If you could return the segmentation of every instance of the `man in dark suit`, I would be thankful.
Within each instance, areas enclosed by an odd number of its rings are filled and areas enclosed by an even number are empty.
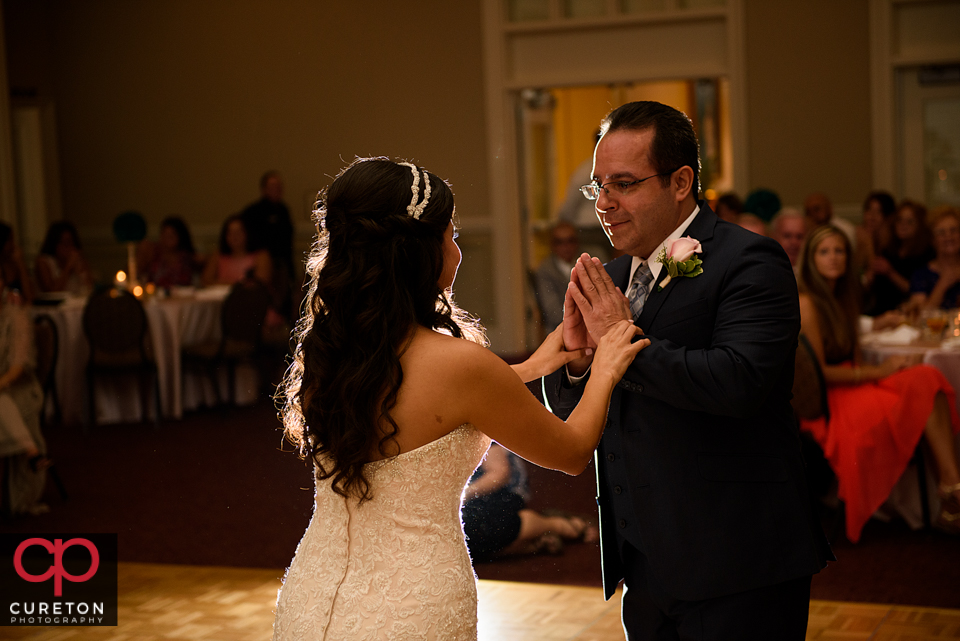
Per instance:
[[[794,356],[800,326],[797,287],[787,257],[777,243],[720,220],[698,196],[699,148],[689,119],[678,110],[649,101],[616,108],[604,121],[595,154],[593,184],[584,187],[584,195],[595,200],[598,215],[614,247],[627,253],[605,266],[583,254],[575,267],[565,302],[564,339],[568,349],[593,344],[623,315],[622,291],[627,294],[634,319],[653,343],[638,355],[613,394],[605,432],[596,454],[599,496],[604,592],[608,599],[623,578],[622,618],[628,639],[803,640],[807,624],[811,578],[832,556],[807,498],[797,430],[790,405]],[[544,379],[543,391],[555,412],[564,417],[577,404],[590,363],[589,356]],[[666,280],[668,269],[657,260],[662,248],[684,235],[699,241],[702,274]]]

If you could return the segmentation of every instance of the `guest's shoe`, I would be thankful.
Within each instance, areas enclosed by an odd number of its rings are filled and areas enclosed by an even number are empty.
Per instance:
[[[941,501],[941,511],[936,524],[936,528],[951,534],[960,535],[960,501],[955,494],[960,492],[960,483],[952,485],[940,485],[939,490]]]

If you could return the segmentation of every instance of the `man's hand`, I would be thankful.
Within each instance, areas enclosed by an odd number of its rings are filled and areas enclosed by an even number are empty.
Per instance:
[[[583,253],[577,262],[572,275],[571,284],[566,295],[575,302],[587,331],[594,344],[598,343],[603,336],[619,322],[624,320],[631,321],[629,301],[615,285],[598,259]]]

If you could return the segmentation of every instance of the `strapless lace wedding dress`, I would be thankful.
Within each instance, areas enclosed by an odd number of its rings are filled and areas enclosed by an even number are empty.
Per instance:
[[[332,492],[330,479],[317,482],[314,515],[298,547],[279,594],[273,637],[275,641],[414,639],[418,640],[475,641],[477,633],[477,597],[475,580],[460,521],[461,496],[466,483],[489,447],[490,439],[470,425],[463,425],[437,440],[396,457],[367,464],[366,471],[374,498],[361,506]]]

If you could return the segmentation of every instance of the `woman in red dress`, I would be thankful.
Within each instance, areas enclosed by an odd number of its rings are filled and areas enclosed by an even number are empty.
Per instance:
[[[812,231],[803,248],[799,277],[800,291],[801,328],[818,357],[828,386],[829,420],[802,421],[801,426],[818,441],[838,478],[838,497],[845,502],[847,538],[856,543],[867,520],[881,506],[909,462],[921,437],[925,436],[936,464],[942,507],[937,526],[960,534],[960,466],[953,436],[960,428],[953,389],[939,371],[926,365],[909,366],[908,357],[892,357],[877,365],[861,365],[857,336],[860,294],[856,275],[850,272],[851,250],[847,237],[836,227],[824,226]]]

